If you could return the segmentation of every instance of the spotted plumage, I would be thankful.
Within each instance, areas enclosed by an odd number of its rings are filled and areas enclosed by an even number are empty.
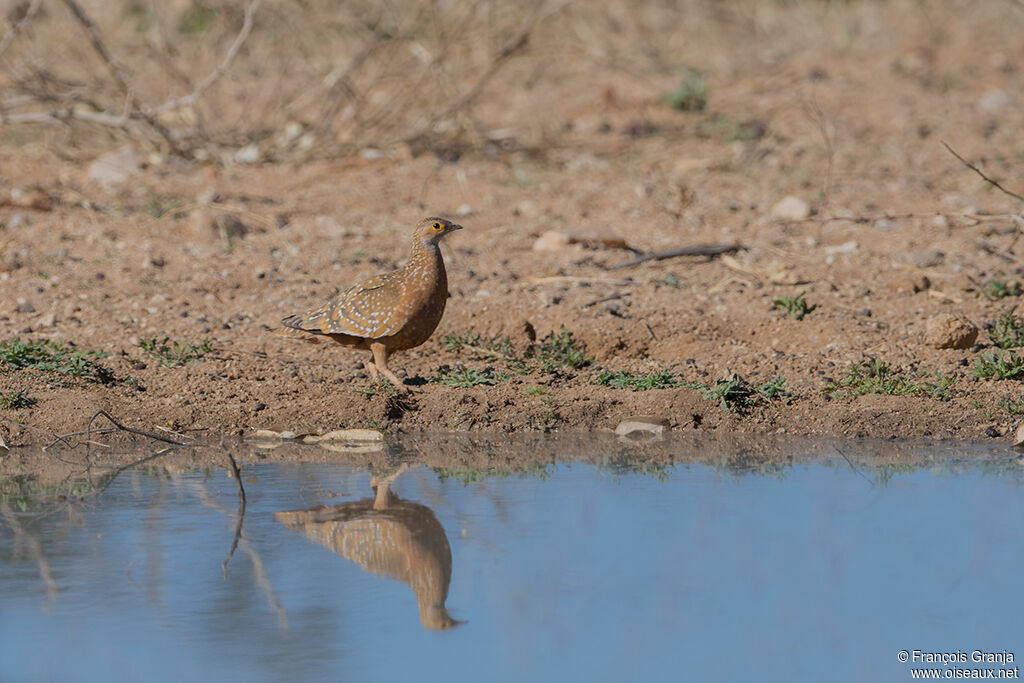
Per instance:
[[[328,337],[346,347],[371,350],[373,359],[368,367],[375,380],[379,372],[396,386],[401,386],[400,380],[386,367],[389,353],[414,347],[426,342],[442,318],[447,298],[447,278],[439,244],[443,236],[462,227],[444,219],[432,217],[420,221],[415,230],[410,255],[406,263],[396,271],[373,277],[351,287],[326,304],[305,314],[286,317],[281,322],[286,327],[275,332],[281,336],[305,338]]]

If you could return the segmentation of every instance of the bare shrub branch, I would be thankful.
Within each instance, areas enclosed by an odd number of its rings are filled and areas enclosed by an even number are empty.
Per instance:
[[[997,181],[989,177],[974,165],[967,161],[948,144],[944,141],[941,141],[945,148],[963,164],[977,174],[984,180],[1005,194],[1021,201],[1024,201],[1024,196],[1016,193],[1005,188]]]

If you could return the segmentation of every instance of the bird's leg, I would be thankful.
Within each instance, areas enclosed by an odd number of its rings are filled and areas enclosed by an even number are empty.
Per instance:
[[[384,477],[379,478],[375,475],[371,477],[371,485],[375,492],[375,501],[373,507],[376,510],[384,510],[395,500],[396,496],[390,492],[390,486],[399,475],[409,468],[408,463],[402,463],[398,470]]]
[[[370,378],[373,383],[376,383],[378,378],[378,372],[377,367],[373,360],[374,355],[371,351],[371,360],[366,363],[366,367],[370,374]]]
[[[378,372],[382,375],[398,389],[402,391],[407,391],[407,389],[394,373],[387,368],[387,362],[388,352],[386,346],[378,342],[374,342],[370,346],[374,359],[374,364]]]

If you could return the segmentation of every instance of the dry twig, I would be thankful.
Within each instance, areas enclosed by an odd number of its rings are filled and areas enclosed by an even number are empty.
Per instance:
[[[1005,188],[997,181],[989,177],[974,165],[966,160],[959,154],[946,142],[942,141],[945,148],[963,164],[977,174],[984,180],[1005,194],[1018,200],[1024,201],[1024,196],[1023,196]]]
[[[0,41],[0,56],[4,53],[11,42],[25,28],[35,15],[41,5],[42,0],[33,0],[22,18],[8,30]]]
[[[661,260],[681,256],[704,256],[709,258],[746,249],[746,246],[739,244],[703,244],[691,246],[682,247],[656,252],[648,253],[610,267],[610,271],[633,266],[651,260]]]

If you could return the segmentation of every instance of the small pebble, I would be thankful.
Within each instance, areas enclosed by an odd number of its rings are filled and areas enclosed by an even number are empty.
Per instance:
[[[147,364],[143,362],[138,362],[131,366],[132,371],[133,370],[144,370],[147,368]]]
[[[263,410],[267,407],[265,403],[260,402],[255,405],[254,410],[258,412]]]

